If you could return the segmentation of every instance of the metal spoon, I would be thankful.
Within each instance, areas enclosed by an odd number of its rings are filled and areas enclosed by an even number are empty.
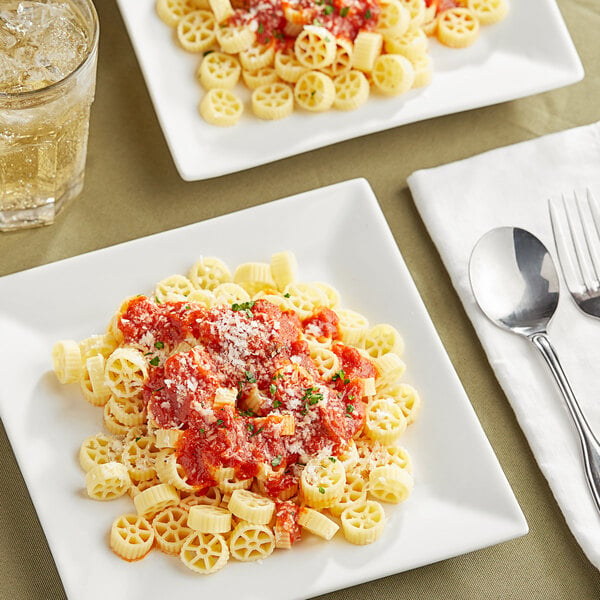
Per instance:
[[[527,338],[541,353],[552,373],[566,403],[580,438],[586,476],[596,507],[600,512],[600,444],[589,427],[547,335],[547,327],[558,305],[559,291],[559,279],[551,257],[544,245],[532,234],[522,229],[510,227],[503,227],[489,231],[479,240],[472,251],[469,267],[471,288],[478,304],[487,317],[497,325]]]

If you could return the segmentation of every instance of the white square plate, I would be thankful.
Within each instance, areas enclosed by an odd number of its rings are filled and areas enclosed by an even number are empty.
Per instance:
[[[474,46],[461,50],[447,48],[432,40],[429,49],[434,62],[434,77],[430,86],[391,99],[373,95],[359,110],[348,112],[332,110],[319,114],[296,111],[288,118],[272,122],[263,121],[253,116],[248,101],[241,120],[235,127],[224,128],[208,125],[198,114],[197,107],[203,93],[195,75],[201,56],[186,52],[177,45],[173,31],[159,20],[154,10],[155,0],[117,0],[130,36],[166,139],[181,177],[188,181],[199,180],[239,171],[348,139],[417,121],[489,105],[538,93],[573,83],[584,77],[581,64],[554,0],[511,0],[508,16],[499,24],[483,27],[479,39]],[[240,83],[237,89],[248,99]]]
[[[369,185],[363,180],[352,180],[189,226],[112,247],[1,278],[0,355],[4,380],[0,390],[0,413],[70,599],[161,600],[175,593],[180,597],[239,598],[246,600],[287,600],[305,598],[413,568],[526,534],[528,526],[431,322]],[[134,508],[128,496],[109,503],[87,499],[77,455],[82,440],[102,429],[101,410],[83,402],[77,385],[60,386],[51,370],[51,347],[57,339],[80,339],[102,331],[125,296],[151,291],[156,281],[176,272],[185,272],[200,255],[218,255],[232,267],[247,260],[268,260],[273,252],[290,249],[298,257],[301,279],[329,281],[341,292],[342,304],[366,314],[372,322],[394,323],[405,339],[406,381],[417,387],[423,398],[422,413],[401,439],[414,461],[415,489],[405,504],[385,506],[389,520],[382,538],[370,546],[356,547],[344,541],[340,533],[328,543],[309,535],[291,551],[278,551],[260,564],[232,562],[217,574],[202,577],[186,569],[178,559],[154,551],[139,563],[125,563],[110,551],[107,534],[115,517]]]

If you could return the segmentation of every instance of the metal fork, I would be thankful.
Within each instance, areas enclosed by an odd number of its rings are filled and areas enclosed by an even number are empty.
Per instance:
[[[580,199],[575,191],[569,200],[562,194],[561,203],[549,200],[549,211],[561,269],[571,295],[580,309],[590,316],[600,318],[600,206],[588,188],[585,199]]]

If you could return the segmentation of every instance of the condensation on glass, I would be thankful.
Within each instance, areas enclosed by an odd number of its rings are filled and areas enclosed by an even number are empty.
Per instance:
[[[0,0],[0,231],[50,224],[66,204],[82,191],[86,156],[90,109],[94,98],[98,39],[98,18],[91,0]]]

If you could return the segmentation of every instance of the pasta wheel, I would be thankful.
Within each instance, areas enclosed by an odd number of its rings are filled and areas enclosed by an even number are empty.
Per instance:
[[[426,14],[426,7],[425,0],[399,0],[408,11],[410,18],[411,24],[414,26],[419,26],[425,22]]]
[[[352,470],[357,463],[359,459],[358,451],[354,440],[350,439],[347,444],[345,448],[339,453],[337,458],[342,464],[347,474]]]
[[[239,53],[239,59],[242,66],[245,69],[253,72],[263,68],[271,66],[273,64],[275,52],[273,43],[268,45],[255,42],[253,44]]]
[[[248,27],[242,26],[240,27],[230,26],[218,27],[216,34],[217,41],[224,52],[231,54],[237,54],[251,47],[255,41],[256,37],[255,33]]]
[[[283,311],[291,311],[292,309],[286,298],[280,294],[260,292],[253,297],[254,300],[262,299],[267,301],[279,307]]]
[[[323,72],[333,78],[342,73],[349,71],[351,68],[353,51],[354,47],[351,41],[345,38],[337,38],[335,56],[331,64],[321,68]]]
[[[108,333],[103,335],[93,335],[79,342],[79,346],[80,350],[82,363],[86,362],[88,358],[99,354],[106,358],[116,349],[117,343],[114,335]]]
[[[309,343],[309,352],[311,360],[315,365],[320,376],[324,380],[329,380],[339,371],[340,367],[339,359],[335,353],[315,343]]]
[[[189,13],[181,18],[177,25],[177,37],[180,44],[185,50],[192,52],[203,52],[207,50],[215,43],[216,37],[216,20],[213,13],[207,10],[198,10]]]
[[[335,91],[335,97],[333,105],[337,110],[355,110],[366,102],[369,96],[370,87],[367,79],[364,74],[360,71],[354,69],[340,74],[333,80]]]
[[[342,496],[328,509],[334,517],[340,517],[343,511],[347,508],[356,504],[366,501],[367,497],[367,483],[361,474],[356,472],[349,472],[346,477],[346,482]]]
[[[177,490],[170,484],[161,483],[144,490],[134,497],[134,504],[138,514],[144,517],[151,517],[168,507],[178,505],[180,499]]]
[[[206,533],[219,534],[231,531],[232,516],[230,511],[219,506],[204,504],[190,506],[187,522],[188,526],[195,531]]]
[[[381,34],[376,32],[360,31],[354,41],[354,50],[351,63],[352,68],[367,72],[371,72],[374,66],[375,60],[380,54],[382,47],[383,39]]]
[[[364,348],[368,355],[373,358],[377,358],[387,353],[392,352],[398,355],[402,355],[404,348],[404,343],[403,339],[397,330],[393,326],[386,324],[378,324],[368,331],[364,339]]]
[[[292,252],[288,251],[281,252],[272,254],[270,261],[271,272],[277,286],[277,289],[281,291],[285,289],[286,286],[296,281],[298,268],[296,257]]]
[[[168,448],[175,448],[177,443],[181,437],[183,433],[183,431],[179,429],[158,428],[154,433],[156,441],[156,446],[161,449]]]
[[[479,22],[476,16],[467,8],[458,7],[446,10],[438,15],[437,33],[437,37],[440,42],[448,47],[457,48],[463,48],[472,45],[477,39],[479,32]]]
[[[406,449],[400,446],[392,445],[382,445],[377,443],[370,455],[369,473],[375,468],[381,466],[387,466],[392,465],[405,470],[412,475],[412,461]]]
[[[277,75],[284,81],[291,83],[296,83],[298,80],[308,69],[299,62],[292,48],[288,48],[275,53],[274,65]]]
[[[242,71],[242,77],[243,81],[248,88],[252,90],[255,90],[262,86],[273,84],[279,81],[279,77],[274,67],[270,66],[266,66],[255,71],[251,71],[244,69]]]
[[[238,60],[233,56],[220,52],[212,52],[205,57],[200,64],[198,72],[198,77],[202,85],[208,90],[214,89],[225,90],[230,90],[234,88],[238,81],[241,73],[241,67]]]
[[[108,401],[111,414],[115,417],[118,422],[129,427],[143,424],[146,420],[147,414],[145,402],[141,396],[126,398],[119,398],[112,395]]]
[[[87,492],[90,498],[103,501],[115,499],[124,495],[130,486],[131,482],[126,467],[118,462],[112,461],[96,465],[91,468],[86,474],[85,480]]]
[[[229,550],[226,542],[222,535],[218,534],[208,534],[197,532],[190,535],[185,541],[180,552],[180,557],[185,566],[196,572],[203,574],[208,574],[216,572],[225,566],[229,559]]]
[[[331,506],[336,503],[343,493],[346,478],[343,464],[333,457],[328,458],[327,457],[320,459],[311,459],[303,470],[301,476],[301,487],[304,499],[307,505],[314,508],[325,508]]]
[[[405,33],[399,37],[387,37],[384,42],[384,48],[387,53],[394,54],[400,54],[406,57],[410,60],[415,60],[426,52],[428,47],[428,43],[427,36],[420,27],[416,27],[411,25]]]
[[[209,0],[210,7],[215,16],[217,23],[221,23],[227,20],[229,17],[233,15],[233,9],[231,5],[230,0]]]
[[[110,400],[104,405],[103,414],[103,421],[105,426],[108,431],[114,435],[119,435],[123,436],[127,435],[130,430],[130,427],[120,422],[115,416],[112,411],[111,404]]]
[[[294,51],[297,59],[300,64],[309,69],[321,69],[327,67],[334,61],[336,54],[336,47],[335,36],[323,27],[314,25],[306,25],[296,38],[294,45]]]
[[[412,63],[405,57],[401,55],[388,54],[378,56],[373,66],[372,77],[375,87],[381,92],[387,95],[394,96],[402,94],[408,91],[412,87],[414,79],[414,69]]]
[[[307,110],[315,112],[325,111],[330,109],[335,99],[335,87],[331,78],[327,75],[318,71],[306,71],[298,80],[294,88],[294,96],[298,105]]]
[[[251,295],[264,290],[272,290],[276,288],[275,282],[271,274],[271,269],[269,263],[263,263],[253,262],[251,263],[241,263],[235,270],[233,279],[234,283],[240,285]]]
[[[243,111],[243,105],[240,99],[232,92],[226,89],[210,89],[199,105],[200,114],[208,123],[219,126],[231,126],[237,123]]]
[[[242,521],[234,528],[229,541],[231,556],[240,561],[246,562],[258,560],[266,558],[273,552],[275,545],[274,535],[270,528],[264,525],[260,525],[252,524]]]
[[[217,388],[213,402],[213,408],[216,409],[222,408],[226,406],[235,407],[237,398],[238,390],[235,388],[225,388],[221,387]]]
[[[185,509],[177,506],[173,506],[167,508],[156,515],[152,521],[152,527],[157,545],[165,554],[179,555],[180,552],[187,537],[192,534],[193,530],[186,525],[188,514]]]
[[[430,84],[433,76],[433,71],[432,60],[428,53],[424,53],[419,56],[411,60],[413,64],[415,75],[413,83],[413,88],[417,88],[424,87]]]
[[[80,382],[82,392],[86,400],[91,404],[95,406],[104,406],[110,397],[110,390],[106,384],[104,375],[105,371],[105,360],[103,354],[97,354],[90,357],[85,361],[85,365]]]
[[[506,0],[467,0],[467,8],[475,15],[481,25],[490,25],[498,22],[504,18],[508,10],[508,6]]]
[[[317,309],[327,305],[327,298],[323,290],[318,285],[307,283],[298,282],[288,284],[284,289],[284,295],[286,295],[289,303],[296,312],[301,320],[311,316]]]
[[[87,472],[97,465],[116,461],[120,455],[121,445],[115,438],[99,433],[85,439],[80,446],[79,455],[79,463],[83,470]]]
[[[129,496],[133,499],[140,493],[152,487],[161,483],[157,476],[152,477],[154,478],[140,481],[132,481],[132,484],[128,490]]]
[[[110,536],[110,547],[120,557],[128,561],[134,561],[139,560],[146,556],[151,549],[154,541],[154,531],[148,521],[144,518],[134,514],[124,514],[116,518],[111,527]]]
[[[250,296],[246,290],[239,285],[232,282],[220,284],[214,291],[215,297],[215,305],[228,305],[230,306],[235,303],[243,303],[250,300]]]
[[[376,381],[376,388],[379,393],[385,392],[390,386],[394,385],[397,381],[405,372],[406,365],[398,355],[392,352],[387,353],[372,360],[378,375]]]
[[[109,357],[106,362],[105,371],[105,376],[106,384],[110,389],[113,395],[120,398],[128,398],[136,395],[141,391],[148,374],[146,361],[141,352],[133,348],[125,347],[119,347]]]
[[[203,257],[198,260],[191,268],[187,275],[190,280],[197,289],[214,290],[219,284],[229,282],[232,280],[231,274],[227,266],[220,259],[213,257]]]
[[[369,494],[379,500],[389,503],[400,503],[408,498],[413,488],[414,484],[413,478],[409,472],[394,465],[386,465],[377,467],[370,472],[369,479]]]
[[[324,293],[326,300],[325,306],[328,308],[333,309],[338,306],[340,301],[340,297],[339,293],[336,288],[329,284],[324,282],[318,281],[313,284],[321,289]]]
[[[185,300],[187,297],[194,289],[193,284],[185,276],[176,274],[168,277],[156,284],[154,291],[155,300],[160,303],[171,300]]]
[[[353,504],[344,510],[341,515],[342,530],[345,537],[349,542],[359,545],[363,545],[371,543],[377,540],[383,532],[385,525],[385,514],[380,504],[375,501],[368,500],[364,502]]]
[[[210,308],[214,305],[215,301],[215,297],[213,293],[209,290],[198,289],[194,289],[187,298],[188,301],[193,303],[198,304],[206,308]]]
[[[407,425],[406,420],[400,408],[390,400],[385,398],[379,398],[370,402],[367,407],[366,412],[365,431],[369,438],[380,442],[384,444],[389,444],[396,440],[405,430]]]
[[[160,451],[156,444],[153,436],[138,436],[127,444],[124,448],[121,459],[123,463],[127,468],[130,476],[133,480],[139,481],[151,479],[157,475],[155,467],[156,457]]]
[[[403,3],[402,0],[381,0],[380,5],[381,11],[377,21],[376,31],[382,34],[384,38],[388,36],[402,36],[407,30],[411,23],[411,13],[406,3]]]
[[[254,91],[252,95],[252,107],[254,114],[260,118],[268,120],[274,120],[284,118],[293,113],[294,95],[290,86],[286,84],[278,82],[274,82],[259,86]]]
[[[196,8],[194,0],[157,0],[155,7],[159,18],[166,24],[171,27],[176,27],[180,19],[185,15],[192,11]]]
[[[336,523],[323,514],[310,508],[302,507],[300,510],[298,518],[298,523],[303,527],[312,533],[327,540],[331,540],[340,527]]]
[[[232,514],[239,518],[252,524],[261,525],[265,525],[270,522],[275,510],[275,503],[270,499],[247,490],[238,489],[233,491],[229,500],[228,507]]]
[[[74,340],[61,340],[54,344],[52,352],[53,367],[59,382],[64,384],[77,382],[80,380],[83,370],[83,366],[80,347]]]
[[[412,424],[415,420],[419,413],[421,408],[421,400],[420,396],[415,388],[408,384],[400,383],[387,389],[386,390],[386,394],[393,402],[399,406],[406,419],[408,425]]]
[[[156,456],[155,463],[155,470],[159,480],[163,483],[171,484],[180,491],[189,492],[193,491],[194,487],[186,482],[187,478],[184,467],[177,462],[177,457],[169,448],[161,450]]]
[[[348,309],[337,309],[335,311],[339,318],[338,326],[341,336],[342,341],[347,344],[352,346],[361,347],[363,343],[368,330],[369,324],[365,316],[355,311]]]
[[[218,486],[222,493],[231,495],[232,492],[237,489],[248,489],[251,487],[253,479],[251,478],[243,479],[239,479],[234,476],[233,477],[225,478],[218,482]]]

